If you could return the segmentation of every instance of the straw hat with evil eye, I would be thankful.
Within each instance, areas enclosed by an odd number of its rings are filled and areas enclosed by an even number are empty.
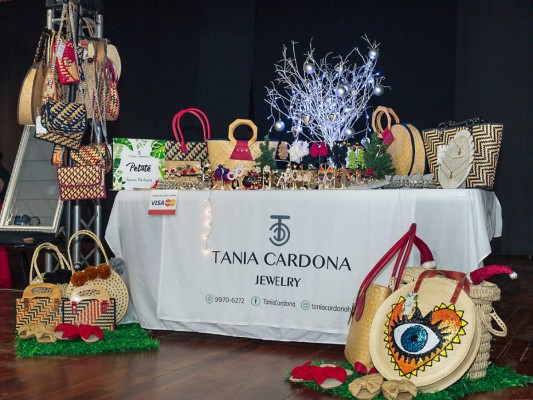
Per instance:
[[[463,272],[430,270],[421,274],[417,281],[406,285],[391,294],[379,308],[373,321],[370,336],[370,353],[375,367],[386,379],[391,380],[404,378],[414,383],[422,392],[432,392],[444,389],[458,380],[465,374],[477,355],[481,338],[479,324],[474,305],[469,296],[469,283]]]

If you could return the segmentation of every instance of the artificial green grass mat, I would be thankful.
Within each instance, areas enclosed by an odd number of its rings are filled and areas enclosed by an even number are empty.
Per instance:
[[[27,339],[22,339],[17,336],[15,343],[16,351],[18,358],[26,358],[42,356],[59,355],[72,356],[102,354],[102,353],[125,352],[155,350],[159,349],[159,340],[151,338],[148,331],[144,329],[136,323],[117,325],[115,331],[104,330],[104,338],[94,343],[87,343],[80,339],[71,341],[59,340],[54,343],[38,343],[35,338]]]
[[[507,367],[489,366],[485,377],[473,380],[464,377],[446,389],[436,393],[419,393],[415,398],[422,400],[457,400],[462,399],[469,394],[482,392],[495,391],[512,387],[523,387],[533,383],[533,376],[519,374],[515,371]],[[314,381],[298,383],[293,384],[306,386],[320,392],[327,393],[340,397],[354,400],[354,396],[348,391],[348,384],[356,378],[363,376],[354,372],[353,376],[349,376],[343,385],[334,389],[326,390],[317,385]],[[336,363],[346,369],[354,371],[352,367],[348,364]],[[377,400],[385,400],[384,396],[381,394],[374,398]],[[325,363],[321,361],[311,363],[314,365],[319,365]],[[286,379],[288,381],[291,372],[287,372]]]

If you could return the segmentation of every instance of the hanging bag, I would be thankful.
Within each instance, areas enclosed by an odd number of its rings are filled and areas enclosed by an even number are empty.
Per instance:
[[[106,191],[104,177],[104,171],[102,165],[72,166],[57,167],[57,177],[59,188],[60,199],[63,201],[82,200],[90,200],[106,198]]]
[[[349,320],[350,324],[344,353],[347,360],[363,372],[370,370],[373,364],[370,354],[369,342],[370,330],[373,319],[379,307],[398,286],[413,244],[419,249],[421,257],[421,264],[430,265],[434,264],[433,257],[427,245],[420,239],[416,237],[416,224],[413,223],[408,230],[377,263],[368,274],[363,281],[353,304]],[[396,255],[397,256],[388,287],[372,283],[374,280]]]
[[[39,40],[33,63],[25,77],[19,95],[18,102],[17,115],[18,123],[22,125],[31,125],[35,124],[35,120],[39,113],[39,108],[41,103],[43,87],[46,75],[46,60],[43,56],[47,42],[51,34],[50,30],[45,27],[42,32]]]

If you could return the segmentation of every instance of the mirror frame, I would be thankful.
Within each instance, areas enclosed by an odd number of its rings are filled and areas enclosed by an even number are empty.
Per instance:
[[[40,225],[36,226],[18,225],[8,225],[10,217],[9,213],[15,194],[21,167],[24,161],[24,157],[26,153],[29,140],[32,128],[35,130],[35,126],[31,125],[25,125],[20,142],[8,187],[0,215],[0,231],[5,232],[35,232],[52,233],[57,234],[59,230],[59,226],[62,214],[63,207],[63,203],[59,197],[59,190],[58,193],[58,199],[52,225]]]

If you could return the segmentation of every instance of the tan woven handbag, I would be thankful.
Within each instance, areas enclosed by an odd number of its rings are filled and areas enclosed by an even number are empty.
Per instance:
[[[37,324],[43,324],[57,326],[61,321],[62,310],[61,303],[61,291],[57,285],[45,283],[36,283],[29,285],[25,288],[21,298],[16,300],[16,330],[24,325],[28,324],[32,325]]]
[[[57,168],[57,176],[61,201],[82,200],[88,200],[106,198],[106,191],[104,177],[104,171],[101,165],[88,165],[84,166],[69,166]]]
[[[491,190],[493,188],[502,139],[503,129],[503,124],[497,123],[487,123],[481,118],[474,118],[461,122],[457,122],[452,121],[439,124],[437,128],[424,130],[422,133],[430,171],[438,182],[439,158],[439,147],[447,145],[454,140],[454,136],[460,131],[466,129],[470,131],[472,135],[474,143],[474,157],[471,170],[466,180],[466,188],[478,188]]]
[[[424,175],[426,164],[426,158],[423,140],[419,130],[411,124],[401,123],[396,113],[389,107],[377,106],[372,116],[372,126],[374,130],[387,146],[387,151],[391,156],[393,164],[396,170],[396,174],[400,176],[417,174]],[[387,126],[383,128],[381,120],[384,115],[387,120]]]
[[[209,162],[214,170],[221,164],[226,168],[232,169],[237,167],[248,168],[253,168],[255,165],[255,160],[261,153],[260,145],[265,142],[261,141],[257,141],[257,127],[252,121],[245,119],[237,119],[229,125],[228,134],[229,141],[220,139],[211,139],[207,141],[208,145]],[[235,129],[241,125],[245,125],[251,128],[252,137],[248,140],[239,140],[235,139],[234,134]],[[279,142],[271,140],[269,144],[269,149],[272,153],[273,159]]]
[[[116,315],[116,323],[120,322],[124,317],[127,311],[129,302],[129,293],[125,283],[118,273],[111,269],[109,277],[104,279],[99,277],[96,271],[93,275],[97,276],[92,280],[88,273],[88,267],[84,270],[75,272],[67,289],[67,298],[70,298],[73,291],[76,287],[87,285],[99,285],[104,287],[108,292],[110,297],[115,299]],[[109,268],[109,260],[102,243],[98,237],[92,232],[88,230],[80,230],[71,236],[68,245],[68,259],[72,268],[74,268],[71,252],[72,245],[75,239],[85,235],[90,237],[96,243],[104,257],[105,263]],[[83,284],[79,285],[80,281]],[[100,268],[101,266],[96,267]]]
[[[370,331],[375,314],[381,305],[398,286],[413,244],[419,249],[421,257],[421,264],[434,265],[433,255],[427,246],[420,238],[416,237],[416,224],[412,224],[408,232],[397,242],[393,246],[377,263],[363,280],[356,298],[352,306],[349,331],[344,352],[346,358],[355,368],[358,373],[365,373],[374,366],[370,355],[369,340]],[[376,277],[389,263],[396,255],[397,257],[388,288],[383,286],[372,283]]]
[[[47,275],[51,273],[42,273],[39,268],[38,263],[38,258],[41,250],[53,250],[58,261],[59,269],[64,271],[68,271],[72,272],[70,265],[57,246],[48,242],[44,242],[35,248],[33,253],[30,267],[29,280],[30,284],[48,283],[55,284],[60,288],[62,297],[66,297],[70,276],[68,273],[64,274],[57,273],[56,275],[60,278],[54,280],[58,283],[52,282],[47,282]],[[60,279],[64,276],[69,279]]]
[[[492,302],[500,300],[501,292],[498,286],[488,281],[482,281],[481,283],[470,286],[470,296],[476,308],[477,313],[481,322],[480,326],[481,334],[481,343],[477,354],[471,366],[468,370],[466,376],[471,379],[477,379],[485,377],[489,362],[492,336],[504,337],[508,334],[506,325],[493,308]],[[405,269],[402,279],[403,283],[410,283],[416,281],[422,272],[428,270],[428,268],[420,267],[410,267]],[[493,321],[499,327],[493,328]],[[491,268],[491,266],[486,266],[485,268]]]
[[[41,104],[43,87],[46,75],[46,62],[43,55],[46,43],[51,33],[50,29],[45,28],[41,34],[33,63],[25,77],[19,94],[17,116],[19,125],[31,125],[35,124],[35,120],[39,113],[39,108]]]

